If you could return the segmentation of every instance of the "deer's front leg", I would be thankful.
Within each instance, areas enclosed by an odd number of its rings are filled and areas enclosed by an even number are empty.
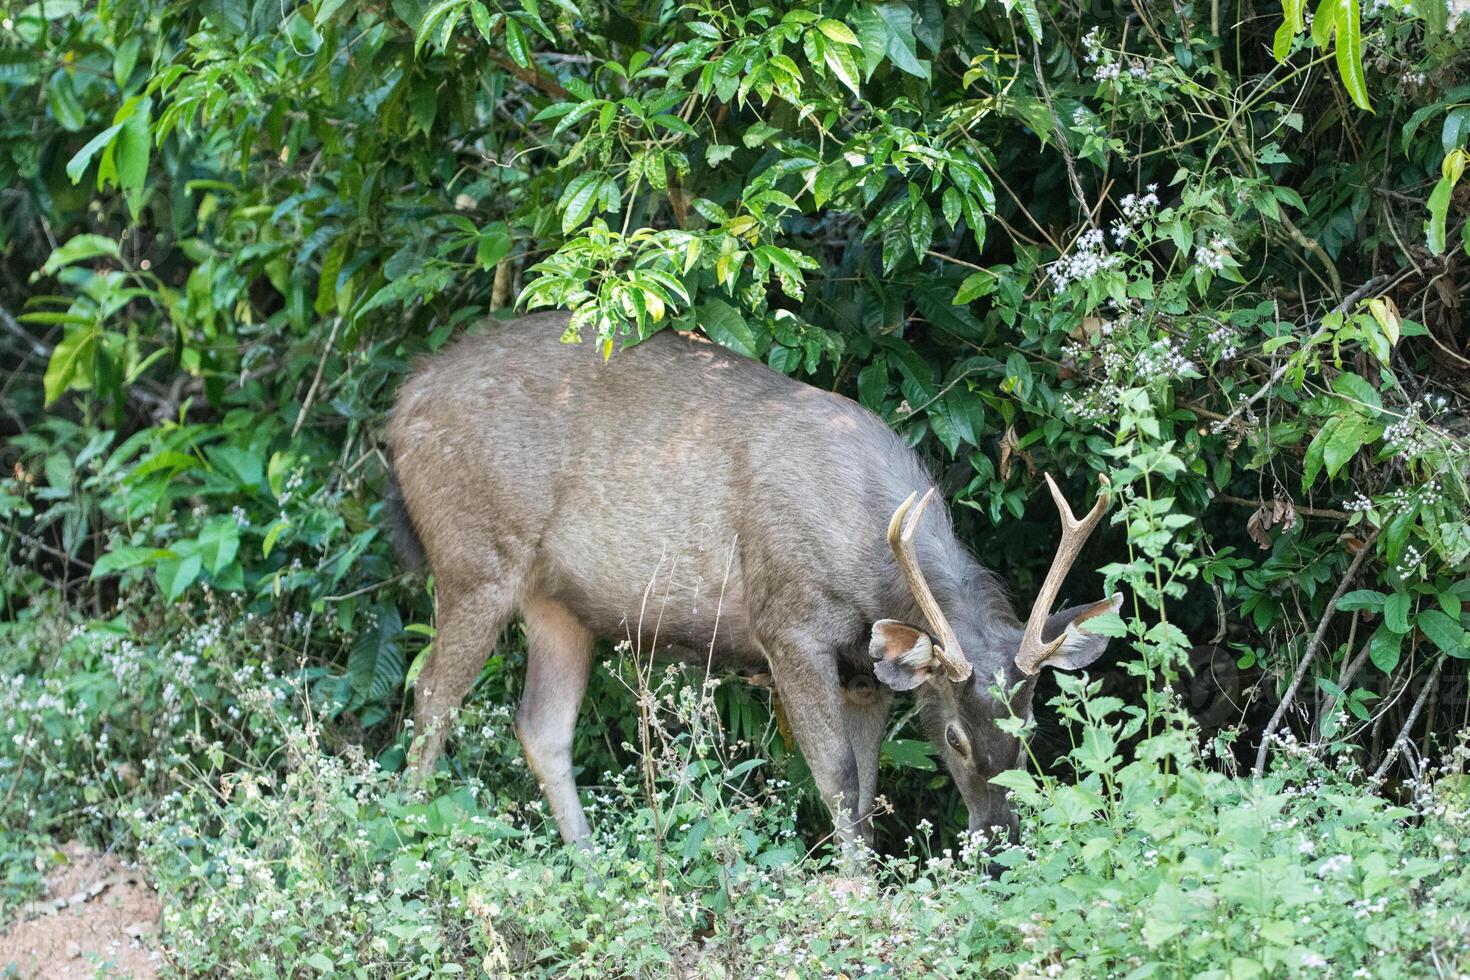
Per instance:
[[[824,800],[833,814],[835,834],[845,856],[851,856],[862,837],[860,806],[860,772],[843,716],[842,693],[834,656],[831,650],[814,649],[794,642],[765,644],[774,681],[791,724],[793,733]]]

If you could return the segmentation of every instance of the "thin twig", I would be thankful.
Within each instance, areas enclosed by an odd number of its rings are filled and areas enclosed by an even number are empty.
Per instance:
[[[1057,142],[1071,186],[1079,207],[1091,227],[1095,230],[1098,226],[1092,210],[1088,206],[1086,197],[1076,170],[1074,161],[1063,129],[1055,109],[1049,87],[1045,81],[1040,54],[1040,44],[1033,44],[1033,66],[1038,84],[1048,108],[1048,114],[1053,122],[1053,135]]]
[[[326,362],[333,348],[342,320],[341,316],[334,318],[333,325],[313,379],[303,403],[291,433],[291,438],[294,439],[302,426],[314,399],[322,378]]]
[[[26,345],[28,355],[44,361],[50,358],[51,349],[23,328],[4,307],[0,305],[0,325]]]
[[[1376,781],[1383,778],[1408,740],[1412,729],[1430,694],[1437,686],[1439,675],[1448,657],[1441,656],[1436,662],[1426,683],[1417,698],[1404,724],[1372,778]]]
[[[1292,508],[1299,516],[1345,521],[1351,519],[1354,515],[1345,511],[1309,507],[1292,503]],[[1212,499],[1219,502],[1254,508],[1259,508],[1265,502],[1257,501],[1226,494],[1217,494]]]
[[[1307,646],[1290,685],[1262,733],[1253,775],[1258,778],[1263,774],[1269,749],[1270,739],[1282,721],[1314,660],[1336,611],[1339,602],[1370,553],[1380,531],[1375,528],[1364,542],[1350,564],[1337,589],[1329,601],[1317,628]]]

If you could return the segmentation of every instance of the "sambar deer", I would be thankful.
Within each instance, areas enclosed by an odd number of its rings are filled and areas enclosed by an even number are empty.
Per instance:
[[[574,781],[571,745],[598,637],[691,650],[698,665],[770,670],[797,740],[844,843],[870,837],[881,744],[894,691],[915,691],[926,729],[940,749],[968,807],[970,829],[1013,825],[1006,793],[989,778],[1019,763],[1022,745],[992,723],[1013,711],[1026,716],[1041,667],[1080,668],[1102,655],[1108,640],[1079,628],[1091,617],[1120,608],[1121,596],[1047,615],[1069,567],[1108,505],[1106,486],[1086,518],[1076,520],[1049,475],[1046,480],[1063,518],[1063,540],[1026,624],[1019,623],[999,582],[962,547],[942,506],[927,511],[937,492],[918,456],[879,418],[844,397],[803,384],[712,343],[667,331],[605,359],[594,344],[562,344],[566,315],[541,314],[487,326],[421,363],[402,387],[388,427],[399,545],[409,565],[427,560],[436,580],[437,640],[416,684],[412,767],[420,777],[434,770],[449,725],[512,614],[520,613],[529,639],[528,665],[515,731],[564,838],[573,843],[591,832]],[[1019,691],[1008,706],[994,695],[996,677]],[[654,580],[658,615],[641,615]]]

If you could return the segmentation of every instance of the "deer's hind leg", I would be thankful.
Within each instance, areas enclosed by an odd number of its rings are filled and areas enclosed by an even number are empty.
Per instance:
[[[578,797],[571,752],[577,718],[588,681],[595,637],[562,606],[549,600],[533,599],[524,603],[521,610],[529,640],[527,672],[523,695],[516,717],[516,731],[528,763],[538,782],[566,843],[575,843],[590,835],[590,827]]]
[[[439,583],[437,597],[437,633],[432,650],[415,684],[414,711],[414,736],[410,762],[412,778],[420,782],[433,773],[453,722],[511,615],[515,596],[509,576],[466,587],[445,580]]]

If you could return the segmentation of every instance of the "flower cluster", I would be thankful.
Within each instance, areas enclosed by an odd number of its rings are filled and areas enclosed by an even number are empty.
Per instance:
[[[1215,352],[1218,362],[1232,361],[1239,353],[1237,345],[1240,339],[1239,334],[1234,327],[1227,324],[1221,324],[1207,336],[1206,343],[1209,349]]]
[[[1078,238],[1071,253],[1063,256],[1048,267],[1048,272],[1056,289],[1060,291],[1072,284],[1086,282],[1103,272],[1118,267],[1122,259],[1120,255],[1108,252],[1101,229],[1091,229]]]
[[[1422,421],[1420,417],[1420,404],[1415,402],[1410,404],[1404,416],[1387,427],[1384,432],[1384,441],[1402,462],[1408,462],[1428,449],[1429,445],[1424,433]]]
[[[1222,235],[1216,235],[1211,238],[1207,245],[1196,248],[1196,260],[1205,267],[1216,273],[1223,271],[1226,261],[1230,259],[1233,243],[1226,237]]]

